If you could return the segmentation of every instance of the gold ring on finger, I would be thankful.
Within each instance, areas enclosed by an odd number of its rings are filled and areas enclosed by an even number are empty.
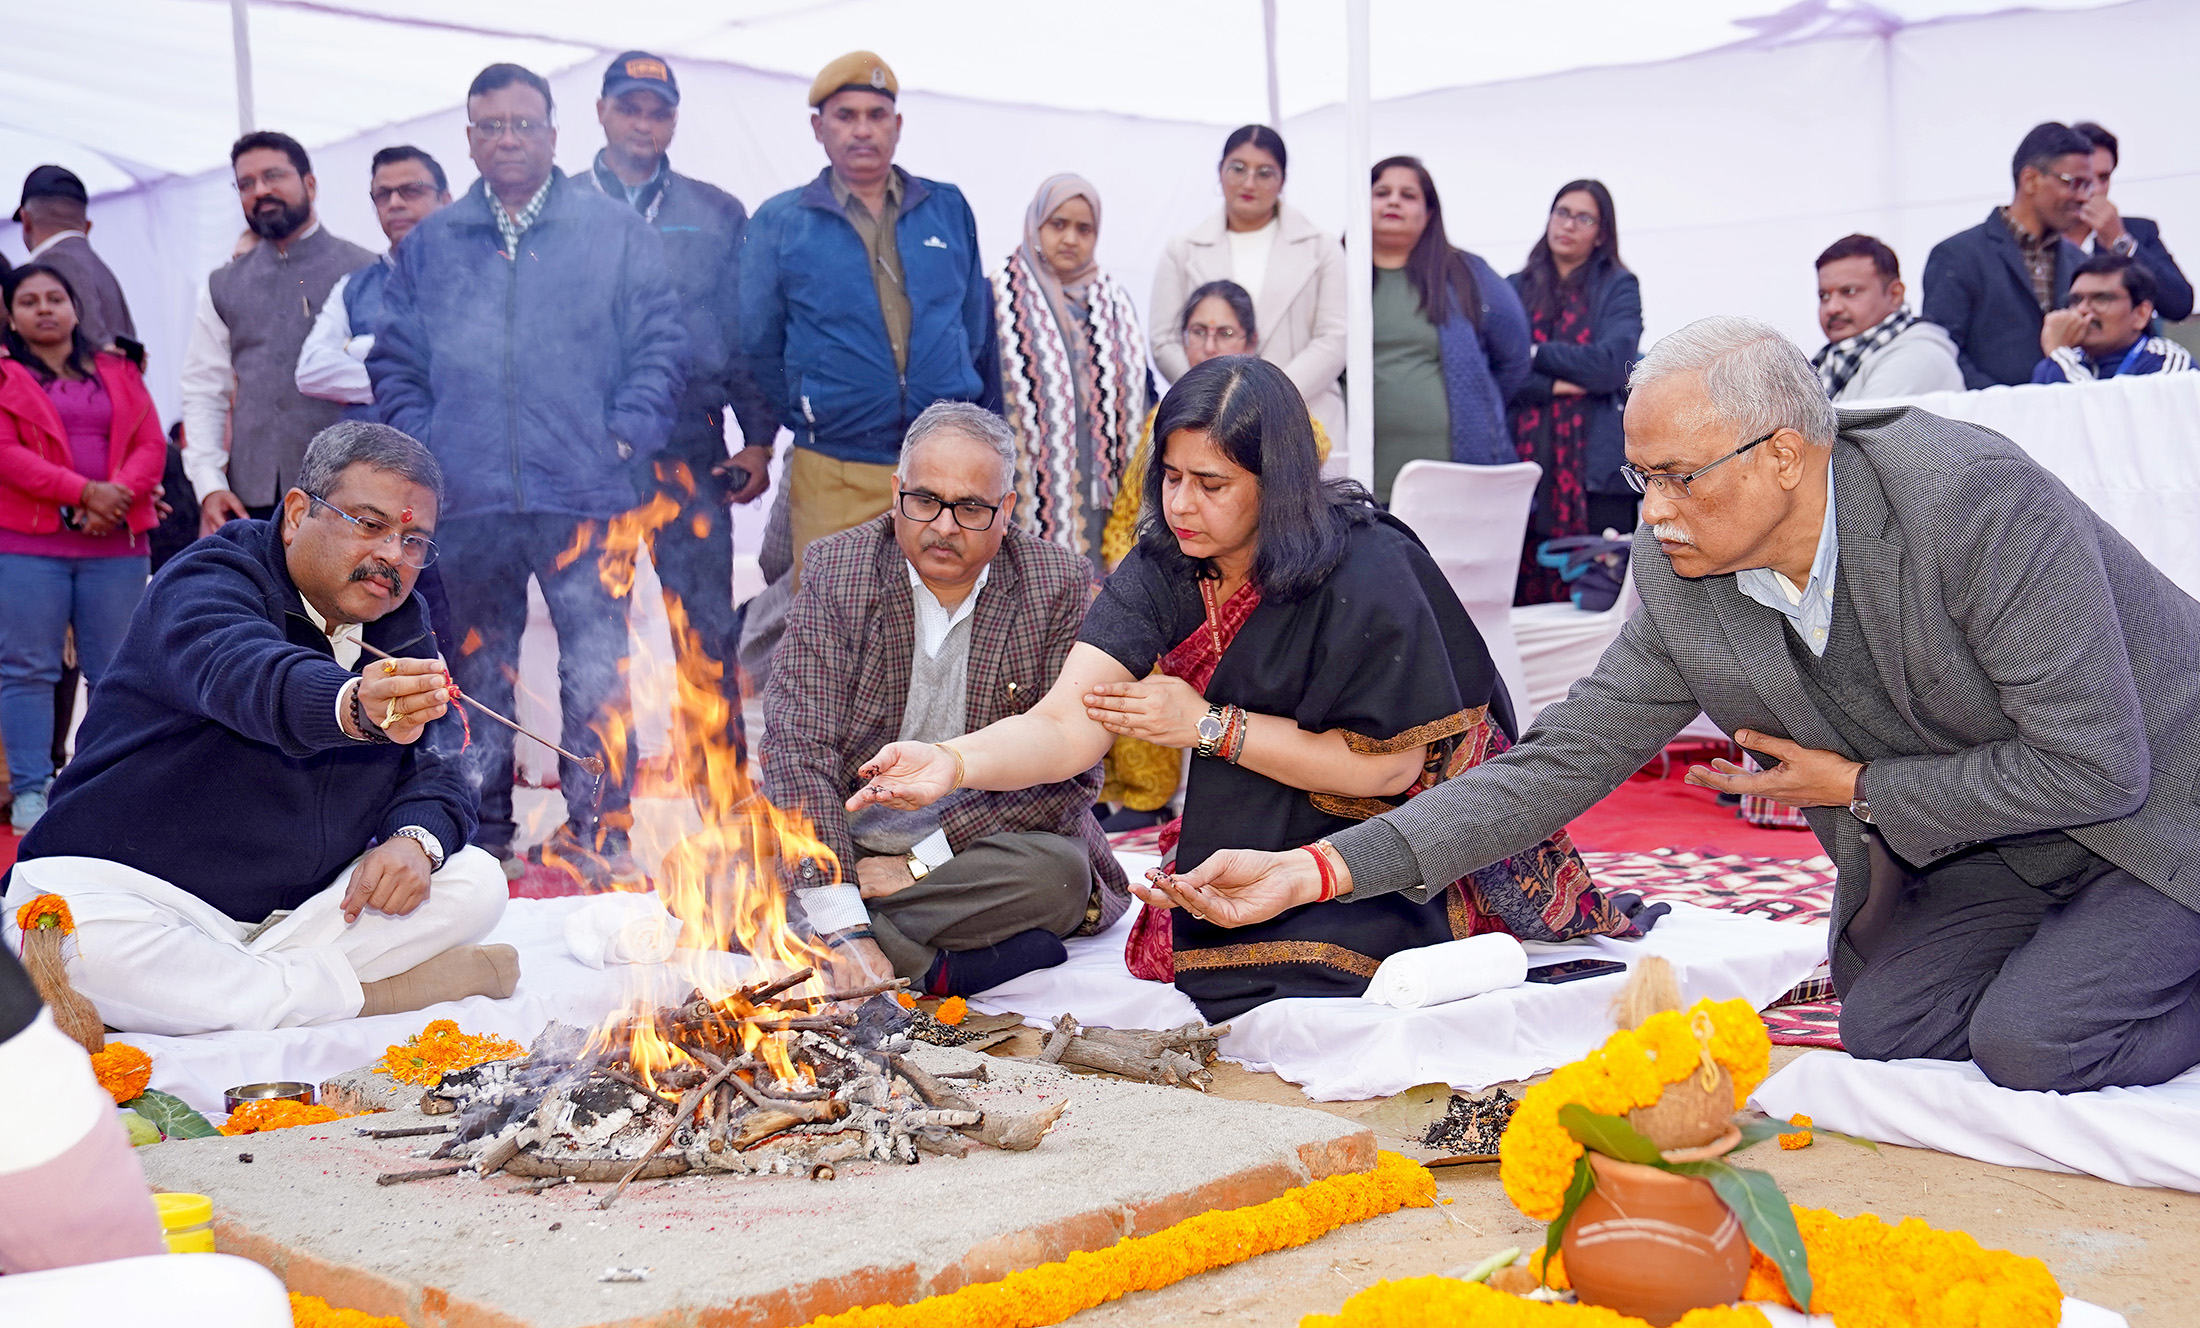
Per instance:
[[[392,727],[398,723],[401,717],[397,702],[393,699],[388,703],[385,714],[381,722],[381,727],[387,729]]]

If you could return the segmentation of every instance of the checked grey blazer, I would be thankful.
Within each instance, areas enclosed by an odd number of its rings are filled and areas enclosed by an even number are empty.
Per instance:
[[[1879,683],[1916,734],[1916,754],[1873,761],[1867,786],[1879,835],[1895,854],[1920,867],[1974,843],[2055,828],[2184,905],[2200,912],[2200,607],[2019,447],[1995,432],[1909,408],[1841,410],[1834,458],[1839,574],[1862,627]],[[1355,894],[1427,890],[1540,841],[1637,771],[1701,709],[1728,733],[1747,726],[1816,749],[1842,751],[1845,745],[1805,692],[1786,646],[1784,617],[1739,593],[1733,575],[1681,579],[1645,528],[1637,533],[1632,556],[1643,605],[1598,663],[1515,747],[1383,816],[1333,838],[1353,872]],[[1867,895],[1870,870],[1863,825],[1844,808],[1811,808],[1806,816],[1839,869],[1833,935],[1839,939]],[[1844,988],[1862,963],[1840,938],[1832,953],[1835,983]]]

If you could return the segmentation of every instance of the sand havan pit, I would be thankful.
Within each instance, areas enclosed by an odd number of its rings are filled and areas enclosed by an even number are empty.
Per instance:
[[[844,1161],[833,1180],[708,1174],[634,1183],[610,1210],[595,1206],[610,1185],[560,1184],[534,1194],[517,1177],[464,1175],[379,1187],[376,1175],[424,1167],[435,1138],[363,1139],[357,1125],[384,1129],[448,1121],[407,1110],[237,1138],[173,1141],[142,1155],[156,1187],[211,1195],[218,1247],[273,1267],[293,1290],[426,1328],[574,1328],[589,1325],[778,1328],[865,1304],[907,1302],[1157,1230],[1204,1211],[1263,1202],[1318,1177],[1372,1168],[1377,1150],[1372,1132],[1327,1113],[1087,1076],[950,1049],[918,1048],[914,1058],[932,1072],[986,1064],[990,1082],[962,1087],[974,1100],[1038,1108],[1067,1097],[1068,1111],[1036,1150],[924,1158],[919,1166]],[[599,1281],[611,1269],[647,1269],[644,1281]]]

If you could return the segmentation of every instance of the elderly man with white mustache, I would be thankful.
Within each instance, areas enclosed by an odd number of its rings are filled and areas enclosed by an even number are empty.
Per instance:
[[[1647,761],[1702,709],[1770,768],[1751,774],[1724,760],[1690,772],[1694,783],[1800,806],[1839,868],[1832,958],[1845,1047],[1863,1059],[1972,1059],[1998,1085],[2061,1092],[2165,1082],[2200,1062],[2200,824],[2193,812],[2200,756],[2200,607],[2023,451],[1996,433],[1905,407],[1836,411],[1802,353],[1766,324],[1715,316],[1668,336],[1635,368],[1626,415],[1628,479],[1646,498],[1633,556],[1643,608],[1565,701],[1547,709],[1518,746],[1331,840],[1347,871],[1332,890],[1345,899],[1442,887],[1561,828]],[[1311,855],[1223,851],[1189,874],[1133,888],[1152,905],[1178,904],[1232,926],[1327,896]]]

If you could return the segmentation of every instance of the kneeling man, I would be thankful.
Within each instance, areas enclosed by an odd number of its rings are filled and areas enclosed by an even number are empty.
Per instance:
[[[1971,1060],[2001,1086],[2062,1092],[2164,1083],[2200,1061],[2200,607],[2022,449],[1994,432],[1904,407],[1835,411],[1802,354],[1768,325],[1718,316],[1694,323],[1655,345],[1632,373],[1623,474],[1645,497],[1632,560],[1643,606],[1567,699],[1546,709],[1519,745],[1388,813],[1333,836],[1345,898],[1436,888],[1538,841],[1618,786],[1702,710],[1769,768],[1751,775],[1723,760],[1691,781],[1801,807],[1838,869],[1831,958],[1844,1045],[1858,1058]],[[1150,895],[1238,926],[1318,896],[1323,880],[1309,854],[1222,853]]]
[[[768,686],[761,757],[766,795],[778,806],[803,812],[855,884],[798,889],[810,925],[859,967],[890,969],[936,995],[967,995],[1064,960],[1063,936],[1094,933],[1115,921],[1129,904],[1123,874],[1090,812],[1101,780],[1098,765],[1075,779],[1016,792],[960,791],[917,813],[870,807],[850,818],[843,804],[864,783],[857,770],[893,740],[942,742],[1025,710],[1046,693],[1075,640],[1092,592],[1084,563],[1058,546],[1011,528],[1016,444],[1004,421],[974,405],[939,402],[914,420],[901,447],[890,514],[812,544]]]
[[[113,1028],[164,1035],[295,1026],[401,1011],[474,995],[509,997],[518,975],[511,947],[475,945],[500,919],[508,889],[496,859],[466,844],[476,825],[476,797],[458,765],[463,733],[414,581],[431,560],[442,477],[434,458],[414,439],[385,425],[345,421],[315,437],[274,521],[233,521],[172,560],[148,590],[80,728],[78,754],[55,783],[48,813],[24,842],[6,892],[8,915],[42,892],[66,897],[79,930],[68,975]],[[400,659],[384,660],[364,653],[362,641]]]

